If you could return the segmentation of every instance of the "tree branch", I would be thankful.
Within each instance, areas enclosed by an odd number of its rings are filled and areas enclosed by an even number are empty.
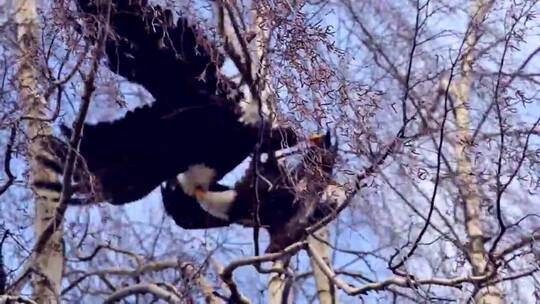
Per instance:
[[[15,178],[11,170],[11,165],[10,167],[11,162],[13,147],[15,142],[16,136],[16,125],[11,128],[9,140],[6,146],[6,148],[4,158],[4,170],[7,177],[7,182],[6,180],[5,184],[0,187],[0,195],[7,191],[7,190],[13,183],[15,179]]]
[[[121,300],[127,297],[138,294],[152,294],[158,298],[163,300],[169,303],[178,304],[183,303],[181,299],[175,294],[164,289],[153,283],[144,284],[140,283],[125,287],[113,293],[104,300],[103,304],[111,304]]]

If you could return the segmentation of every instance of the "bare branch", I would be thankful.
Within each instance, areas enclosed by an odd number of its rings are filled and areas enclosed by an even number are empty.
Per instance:
[[[160,287],[156,284],[150,283],[149,284],[139,283],[120,289],[112,294],[104,300],[104,303],[111,304],[133,295],[142,294],[151,294],[169,303],[179,304],[183,303],[181,299],[175,294],[164,289]]]

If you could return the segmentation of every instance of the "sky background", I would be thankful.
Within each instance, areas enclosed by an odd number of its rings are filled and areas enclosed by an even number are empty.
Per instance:
[[[151,240],[162,228],[175,237],[161,242],[155,251],[155,257],[176,255],[203,262],[205,253],[220,247],[214,256],[224,265],[236,257],[253,255],[252,230],[237,226],[201,231],[187,231],[176,226],[164,213],[158,188],[144,199],[121,207],[106,205],[68,209],[67,216],[66,233],[76,239],[81,227],[70,225],[76,222],[91,222],[90,229],[102,232],[95,240],[108,241],[149,252],[154,245]],[[356,256],[334,251],[333,264],[335,269],[347,268],[375,278],[384,278],[390,275],[386,262],[376,254],[387,256],[392,253],[394,248],[381,246],[389,244],[397,247],[413,236],[405,234],[410,226],[419,227],[423,222],[400,204],[400,198],[386,187],[378,190],[367,190],[359,195],[351,208],[342,214],[339,221],[331,225],[333,242],[337,247],[365,252]],[[374,76],[368,72],[372,59],[356,38],[350,34],[351,29],[342,23],[343,12],[327,7],[321,15],[323,24],[333,26],[338,45],[348,51],[342,59],[345,67],[341,72],[360,81],[370,82]],[[126,108],[111,106],[110,97],[119,87],[112,82],[105,86],[98,87],[87,122],[109,121],[121,117],[128,111],[152,100],[145,91],[120,81],[119,89],[124,93],[123,99],[127,104]],[[244,267],[234,273],[242,291],[256,303],[265,303],[266,295],[258,292],[265,289],[268,277],[258,274],[252,267]],[[451,14],[439,14],[430,22],[430,31],[448,33],[452,30],[462,32],[467,24],[467,18],[463,11],[456,10]],[[21,185],[16,185],[10,195],[20,208],[31,212],[17,223],[25,228],[19,237],[29,240],[33,239],[30,221],[32,208]],[[513,68],[540,45],[540,30],[529,36],[509,58],[507,65]],[[448,46],[455,48],[462,37],[448,34],[434,42],[441,55],[441,62],[448,62]],[[396,133],[396,117],[389,109],[386,114],[377,118],[382,132],[391,135]],[[375,35],[389,35],[388,25],[366,8],[365,17],[372,13],[374,18],[365,18]],[[429,277],[433,274],[426,257],[426,252],[422,251],[420,255],[412,259],[411,266],[420,274]],[[537,103],[524,107],[516,107],[521,120],[529,124],[538,118],[540,110]],[[504,198],[505,211],[510,218],[522,217],[524,207]],[[388,86],[388,82],[379,82],[375,88],[384,92],[384,98],[392,99],[399,95],[401,88]],[[531,281],[521,280],[523,303],[531,303],[534,286]],[[246,161],[222,181],[230,185],[241,176],[247,165]],[[395,225],[385,225],[386,218],[381,218],[380,226],[374,226],[378,218],[374,208],[386,209]],[[308,258],[302,253],[293,259],[293,263],[301,272],[308,269]],[[7,254],[6,265],[15,270],[24,252]],[[475,111],[484,108],[490,96],[475,96],[470,105]],[[19,179],[23,179],[24,162],[16,157],[11,164]],[[451,246],[442,242],[441,248],[435,249],[435,254],[443,252],[453,259],[457,254]],[[395,59],[399,67],[405,66],[409,50],[405,46]],[[523,81],[523,90],[534,98],[538,98],[538,86],[528,85]],[[540,71],[540,61],[537,55],[527,67],[526,72]],[[437,205],[446,206],[451,199],[443,192],[437,200]],[[495,61],[487,59],[482,62],[482,68],[496,70]],[[429,193],[433,186],[429,180],[419,183],[419,187]],[[366,303],[377,303],[378,295],[372,294],[363,298]],[[412,197],[413,201],[423,210],[428,210],[420,198]],[[339,293],[343,303],[353,303],[357,300]],[[540,202],[524,206],[530,210],[540,210]],[[428,234],[424,239],[425,244],[436,240],[436,235]],[[309,278],[303,288],[313,291],[313,282]],[[353,167],[362,167],[363,162],[357,159],[350,162]],[[411,187],[405,179],[395,183],[401,187]],[[429,71],[430,67],[419,64],[414,69]],[[394,6],[408,7],[405,1],[395,1]],[[406,20],[409,25],[414,22],[414,10]],[[235,73],[229,63],[224,70],[230,74]],[[9,205],[0,204],[0,211],[4,214]],[[20,250],[18,246],[9,243],[8,250]],[[502,25],[490,27],[496,31],[505,29]],[[532,144],[538,145],[540,139],[532,136]],[[429,156],[429,152],[419,144],[419,150]],[[449,264],[448,268],[460,268],[459,263]],[[540,28],[539,20],[533,20],[535,29]],[[124,265],[126,260],[118,257],[118,265]],[[539,227],[537,219],[527,225]],[[266,236],[264,232],[261,247],[265,248]],[[395,203],[395,208],[388,209],[387,202]],[[490,19],[495,20],[504,16],[491,15]],[[71,90],[80,92],[81,88],[76,85]],[[0,0],[0,7],[5,7],[6,0]],[[66,115],[64,121],[70,123],[72,118]],[[0,23],[5,21],[3,15],[0,10]],[[540,168],[536,168],[537,176],[540,178]],[[388,242],[397,235],[403,237]],[[502,1],[501,6],[511,3]],[[402,47],[396,41],[396,48]],[[361,284],[349,279],[355,285]],[[4,221],[14,221],[5,217]],[[501,10],[494,14],[503,14]],[[524,194],[525,199],[531,198]],[[396,20],[386,20],[390,23]],[[497,34],[492,32],[488,36]]]

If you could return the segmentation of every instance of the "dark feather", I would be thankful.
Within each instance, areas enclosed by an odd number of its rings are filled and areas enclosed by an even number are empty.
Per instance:
[[[229,94],[236,89],[228,85],[220,85],[220,77],[218,69],[221,60],[214,48],[185,18],[180,18],[176,24],[171,23],[172,13],[159,7],[151,7],[140,1],[113,1],[109,17],[114,34],[107,38],[107,54],[111,70],[145,87],[156,100],[152,105],[142,107],[128,113],[121,119],[111,122],[103,122],[95,125],[85,124],[79,153],[83,157],[78,162],[76,176],[83,181],[82,189],[93,189],[97,192],[94,201],[106,200],[114,204],[122,204],[143,198],[165,180],[169,180],[187,169],[189,165],[202,163],[215,169],[219,179],[233,169],[251,153],[260,139],[259,125],[246,125],[240,122],[241,112],[239,105],[241,94]],[[262,123],[263,148],[278,149],[285,138],[293,146],[296,142],[296,136],[291,129],[270,129],[269,123]],[[81,11],[104,20],[107,2],[78,0]],[[59,173],[67,152],[67,146],[58,144],[59,139],[51,138],[52,149],[60,160],[56,162],[46,160],[42,163]],[[67,137],[71,136],[72,130],[62,126],[62,133]],[[226,96],[236,96],[234,100],[229,100]]]

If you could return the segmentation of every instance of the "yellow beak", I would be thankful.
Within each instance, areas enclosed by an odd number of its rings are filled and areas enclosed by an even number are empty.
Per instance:
[[[197,187],[194,192],[194,195],[197,200],[202,200],[204,197],[206,192],[201,188],[199,187]]]
[[[319,134],[315,134],[308,137],[308,140],[312,143],[316,144],[320,142],[325,136],[325,134],[323,133]]]

